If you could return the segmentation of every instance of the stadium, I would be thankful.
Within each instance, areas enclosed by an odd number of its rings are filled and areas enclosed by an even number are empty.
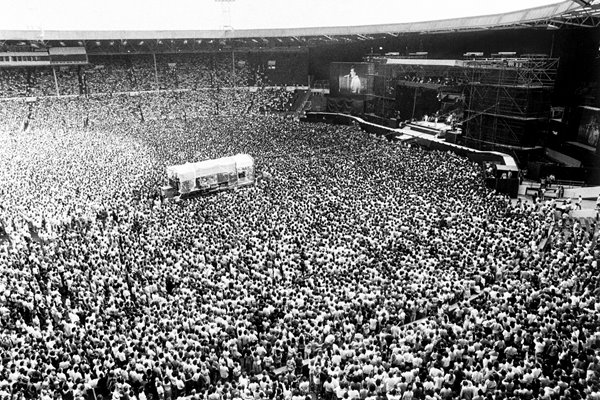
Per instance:
[[[232,0],[76,3],[24,1],[3,8],[0,21],[0,399],[239,400],[600,399],[600,288],[598,226],[600,203],[600,2],[596,0],[480,2],[457,0],[451,4],[395,2]]]

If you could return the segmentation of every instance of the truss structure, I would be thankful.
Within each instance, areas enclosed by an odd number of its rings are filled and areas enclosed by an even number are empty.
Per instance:
[[[464,72],[468,78],[469,83],[473,85],[477,84],[486,85],[512,86],[532,88],[553,88],[559,61],[559,58],[551,58],[541,55],[531,55],[529,56],[525,54],[517,58],[485,58],[465,61],[464,65],[466,69]]]
[[[558,59],[539,56],[523,57],[515,58],[501,58],[470,60],[465,63],[465,72],[470,75],[466,108],[466,116],[463,122],[465,137],[477,147],[489,148],[495,144],[518,146],[532,146],[538,144],[541,135],[547,128],[550,115],[550,97],[557,71]]]
[[[89,31],[36,29],[28,30],[0,30],[0,51],[17,51],[16,47],[24,51],[28,48],[35,48],[69,46],[84,46],[89,52],[112,53],[163,52],[165,46],[173,47],[170,51],[191,51],[214,50],[220,48],[257,48],[299,46],[336,45],[354,42],[364,42],[417,34],[443,34],[455,32],[472,32],[502,29],[520,29],[524,28],[555,29],[572,26],[587,28],[600,28],[600,0],[566,0],[559,3],[499,14],[457,18],[443,20],[388,24],[356,26],[339,26],[308,28],[276,29],[249,29],[237,30],[226,23],[228,19],[227,0],[218,0],[225,2],[223,6],[224,25],[222,30],[176,30],[172,31],[154,30]]]

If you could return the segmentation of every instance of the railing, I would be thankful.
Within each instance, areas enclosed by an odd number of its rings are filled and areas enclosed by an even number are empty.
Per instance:
[[[216,88],[206,87],[200,87],[192,89],[188,88],[166,89],[140,90],[130,91],[98,92],[87,94],[51,95],[28,96],[6,97],[0,97],[0,102],[7,101],[22,101],[33,102],[39,99],[72,98],[97,97],[123,96],[127,95],[132,96],[144,95],[154,93],[176,93],[202,91],[214,91]],[[294,91],[298,89],[309,89],[305,86],[298,86],[274,85],[272,86],[247,86],[225,87],[220,87],[219,90],[230,91],[256,91],[266,89],[284,89],[287,91]]]

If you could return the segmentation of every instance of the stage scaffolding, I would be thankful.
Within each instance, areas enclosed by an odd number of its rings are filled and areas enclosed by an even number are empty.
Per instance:
[[[397,92],[397,87],[409,87],[448,93],[462,93],[465,98],[463,129],[465,142],[473,147],[486,149],[535,146],[541,143],[548,127],[551,107],[551,96],[556,76],[559,59],[537,54],[525,54],[517,56],[513,53],[500,53],[488,58],[474,57],[461,60],[409,59],[405,57],[372,57],[369,61],[375,64],[373,76],[373,92],[367,97],[367,111],[388,118],[394,110],[402,107]],[[415,98],[410,101],[414,103],[419,93],[415,92]]]
[[[463,126],[466,141],[469,145],[479,148],[492,149],[504,145],[523,147],[538,145],[547,129],[550,115],[551,96],[559,60],[540,55],[523,55],[519,57],[509,58],[497,57],[464,61],[464,71],[468,76],[466,108]]]

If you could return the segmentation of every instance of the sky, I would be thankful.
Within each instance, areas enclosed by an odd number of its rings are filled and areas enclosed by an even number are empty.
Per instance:
[[[345,26],[415,22],[500,13],[556,3],[561,0],[504,0],[500,1],[480,0],[295,0],[94,0],[0,0],[0,30],[82,30],[89,31],[116,30],[189,30],[285,28]]]

